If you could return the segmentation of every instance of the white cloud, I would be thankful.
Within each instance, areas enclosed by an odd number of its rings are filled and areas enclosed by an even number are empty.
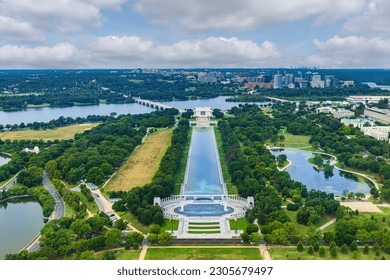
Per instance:
[[[314,40],[315,54],[308,57],[307,62],[310,66],[316,66],[334,68],[390,68],[390,61],[387,59],[390,55],[390,39],[384,39],[380,37],[368,38],[356,36],[340,37],[336,36],[324,42],[318,40]]]
[[[21,21],[13,18],[0,15],[0,36],[4,41],[4,39],[13,41],[30,42],[41,42],[44,38],[43,34],[38,30],[33,27],[30,23]]]
[[[390,28],[389,30],[390,22],[390,1],[386,0],[372,0],[368,2],[364,12],[348,19],[344,26],[344,30],[347,32],[357,34],[373,34],[386,35],[390,35]]]
[[[65,43],[58,44],[52,47],[40,47],[30,48],[22,46],[7,45],[0,48],[0,64],[5,68],[125,68],[148,67],[159,68],[182,67],[265,67],[276,66],[281,59],[281,55],[274,44],[268,41],[258,44],[248,40],[240,40],[236,38],[210,37],[203,40],[189,41],[180,41],[170,45],[158,45],[151,40],[133,36],[118,37],[114,36],[99,37],[84,49],[79,49],[73,45]]]
[[[85,0],[83,1],[94,5],[100,8],[107,8],[116,10],[120,9],[120,7],[128,0]]]
[[[109,36],[100,38],[93,44],[92,50],[94,57],[94,61],[102,63],[99,65],[108,65],[104,63],[110,63],[119,67],[225,67],[254,67],[274,65],[274,61],[279,59],[281,55],[274,44],[268,40],[261,44],[257,44],[248,40],[240,40],[236,38],[210,37],[203,40],[196,40],[190,41],[186,40],[177,42],[170,45],[156,45],[150,40],[145,40],[135,36],[129,37],[121,37]]]
[[[101,37],[91,44],[91,49],[94,53],[103,57],[125,59],[133,59],[140,60],[145,59],[147,54],[148,54],[152,51],[153,43],[151,40],[143,39],[137,36],[125,36],[121,37],[113,36],[107,36],[105,37]]]
[[[126,0],[0,0],[0,15],[16,17],[28,22],[35,27],[45,30],[52,29],[62,32],[74,32],[89,27],[96,27],[101,25],[102,18],[101,10],[106,8],[118,10]]]
[[[81,60],[82,57],[86,57],[73,45],[66,43],[61,43],[51,47],[38,47],[32,48],[21,46],[7,45],[0,47],[0,64],[5,68],[64,68],[83,67]]]
[[[283,0],[244,0],[240,1],[234,0],[183,0],[179,1],[175,0],[139,0],[134,6],[134,10],[142,14],[150,17],[153,22],[174,27],[178,26],[185,29],[194,30],[212,30],[219,29],[238,31],[285,22],[289,22],[304,19],[312,16],[317,17],[317,22],[323,24],[329,21],[333,21],[353,14],[360,13],[364,8],[364,4],[369,0],[291,0],[287,1]]]

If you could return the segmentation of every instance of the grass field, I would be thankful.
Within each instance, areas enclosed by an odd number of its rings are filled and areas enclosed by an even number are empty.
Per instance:
[[[195,230],[189,230],[188,233],[191,234],[219,234],[221,233],[220,230],[211,230],[207,231]]]
[[[164,220],[165,222],[163,226],[161,226],[161,232],[174,230],[178,230],[179,225],[179,221],[177,220],[173,220],[167,219],[165,218]]]
[[[290,133],[286,132],[279,131],[278,136],[283,135],[286,139],[282,141],[278,141],[275,146],[279,146],[284,145],[282,148],[293,148],[305,150],[310,151],[320,151],[317,149],[312,147],[312,146],[309,142],[309,141],[311,137],[306,135],[294,135]],[[267,144],[274,146],[275,144],[276,143],[269,141],[271,140],[267,140],[266,143]]]
[[[249,223],[245,217],[244,218],[240,218],[236,220],[238,221],[233,220],[229,220],[230,225],[230,229],[233,230],[244,230],[245,232],[247,225],[248,227]]]
[[[51,130],[32,130],[10,131],[0,133],[0,139],[4,140],[8,139],[12,141],[13,140],[40,140],[47,141],[73,139],[75,134],[83,132],[99,125],[99,123],[89,123],[85,124],[81,124],[62,127]]]
[[[135,216],[128,211],[123,211],[125,212],[117,212],[118,215],[123,219],[127,221],[134,227],[143,233],[146,234],[148,233],[148,226],[145,225],[139,222]]]
[[[153,177],[158,170],[161,160],[171,143],[173,128],[156,131],[148,135],[145,140],[129,158],[127,162],[123,165],[119,171],[106,186],[107,191],[120,191],[118,190],[127,191],[138,186],[142,186],[151,182]]]
[[[139,259],[140,251],[138,250],[116,250],[115,253],[115,259],[118,260],[137,260]],[[95,253],[96,259],[98,260],[102,260],[104,252],[102,251],[103,252],[99,252]]]
[[[317,251],[312,254],[308,254],[307,249],[309,248],[305,247],[303,252],[298,252],[296,248],[293,247],[289,248],[280,248],[270,247],[269,250],[272,260],[355,260],[353,259],[362,260],[373,260],[378,258],[375,253],[370,247],[369,254],[365,255],[363,252],[363,249],[359,248],[357,252],[358,252],[357,258],[354,258],[352,253],[350,252],[346,254],[341,253],[340,248],[337,248],[337,256],[333,257],[330,255],[329,248],[325,248],[325,257],[320,257]],[[389,259],[390,255],[385,253],[381,250],[379,258],[383,256],[387,259]]]
[[[80,197],[81,202],[85,204],[87,208],[92,214],[97,214],[95,213],[99,212],[99,209],[95,201],[88,201],[86,197],[80,192],[73,192]]]
[[[262,259],[258,248],[174,248],[170,247],[168,248],[149,248],[146,255],[145,259],[148,260],[260,260]]]
[[[320,218],[320,220],[315,224],[311,227],[300,224],[297,221],[297,211],[289,211],[285,209],[283,209],[288,215],[293,223],[294,223],[296,231],[295,234],[303,236],[306,235],[314,229],[316,229],[333,219],[334,217],[326,215]],[[326,231],[327,227],[324,231]]]

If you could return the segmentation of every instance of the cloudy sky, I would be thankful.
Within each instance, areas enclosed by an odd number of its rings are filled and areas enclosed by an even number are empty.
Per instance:
[[[233,67],[297,67],[302,66],[328,68],[390,68],[390,0],[203,0],[0,0],[0,69],[23,68],[124,68]]]

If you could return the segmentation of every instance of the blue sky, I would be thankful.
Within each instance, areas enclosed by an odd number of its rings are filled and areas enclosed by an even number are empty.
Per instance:
[[[136,68],[217,67],[298,67],[302,66],[328,68],[390,68],[390,1],[384,0],[189,0],[0,0],[0,69],[21,68]]]

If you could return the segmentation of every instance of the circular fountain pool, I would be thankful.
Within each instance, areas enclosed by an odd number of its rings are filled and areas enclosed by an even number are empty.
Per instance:
[[[227,207],[227,211],[225,211],[224,206],[219,204],[188,204],[183,207],[183,211],[182,212],[181,207],[174,208],[174,212],[178,214],[182,214],[188,216],[220,216],[231,213],[235,210],[231,207]]]

